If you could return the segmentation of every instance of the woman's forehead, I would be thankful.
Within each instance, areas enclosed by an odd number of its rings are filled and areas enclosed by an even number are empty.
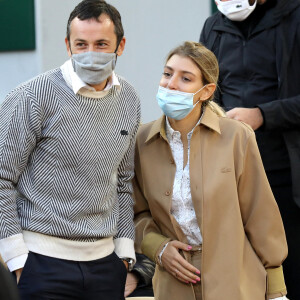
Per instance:
[[[190,72],[196,75],[200,75],[201,77],[201,72],[198,66],[197,65],[190,57],[178,55],[179,54],[174,54],[166,63],[165,67],[174,70],[184,72]]]

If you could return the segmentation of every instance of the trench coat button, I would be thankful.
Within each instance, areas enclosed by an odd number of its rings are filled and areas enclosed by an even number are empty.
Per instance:
[[[166,191],[165,194],[166,196],[170,196],[171,192],[170,191]]]
[[[174,164],[174,162],[175,164],[174,159],[170,158],[170,164]]]

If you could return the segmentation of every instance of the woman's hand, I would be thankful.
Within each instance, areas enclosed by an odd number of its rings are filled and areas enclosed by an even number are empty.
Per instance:
[[[163,267],[178,280],[185,283],[196,283],[200,281],[200,277],[194,274],[200,275],[200,271],[192,265],[185,260],[179,253],[179,249],[186,251],[190,251],[192,247],[186,244],[182,243],[178,241],[171,241],[167,246],[162,255],[161,259]]]

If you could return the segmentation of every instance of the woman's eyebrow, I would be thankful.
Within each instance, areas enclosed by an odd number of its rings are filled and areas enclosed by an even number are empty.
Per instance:
[[[185,74],[190,74],[194,76],[195,76],[195,74],[189,71],[183,70],[181,70],[179,71]],[[163,67],[171,71],[175,71],[174,70],[172,67],[165,65],[165,67]]]

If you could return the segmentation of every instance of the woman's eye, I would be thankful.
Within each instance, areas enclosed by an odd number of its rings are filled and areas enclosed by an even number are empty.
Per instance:
[[[171,74],[167,72],[163,72],[163,76],[168,78],[169,76],[170,78]]]
[[[184,77],[181,79],[186,82],[190,82],[192,80],[188,79],[190,78]]]

